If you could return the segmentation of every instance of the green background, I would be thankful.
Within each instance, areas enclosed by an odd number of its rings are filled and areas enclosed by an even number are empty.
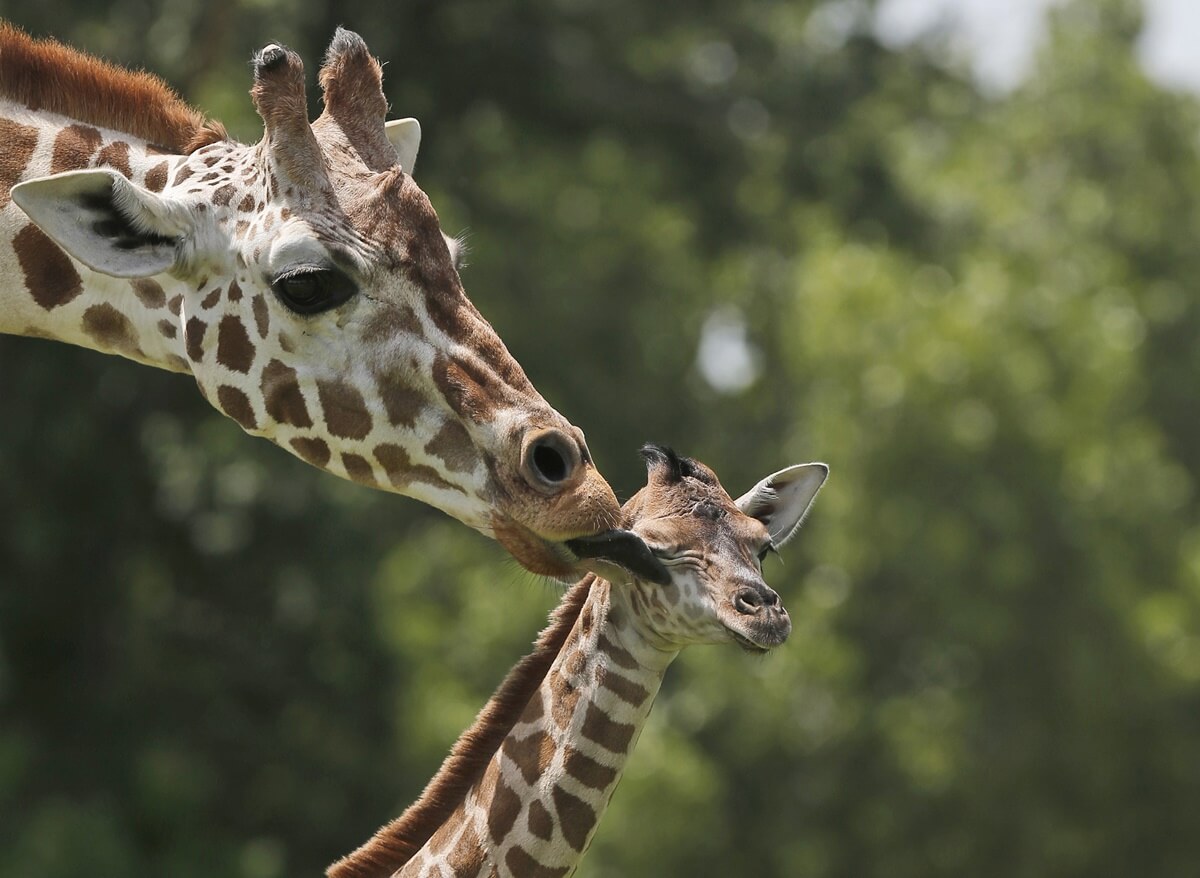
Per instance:
[[[250,53],[273,39],[301,50],[311,77],[337,23],[359,30],[384,62],[393,113],[420,117],[426,134],[418,174],[450,233],[470,230],[465,287],[547,399],[587,432],[593,455],[623,499],[643,484],[637,445],[664,441],[713,465],[733,495],[782,465],[819,458],[833,471],[799,539],[766,572],[796,621],[791,641],[764,660],[727,648],[693,648],[678,660],[579,876],[809,876],[813,878],[1191,876],[1200,868],[1200,317],[1200,108],[1149,83],[1133,57],[1141,10],[1135,2],[1070,2],[1053,14],[1033,75],[1012,94],[984,94],[938,50],[888,51],[868,33],[869,3],[753,0],[478,0],[408,3],[223,0],[2,2],[0,13],[29,29],[159,73],[245,141],[260,134],[248,97]],[[558,588],[520,570],[495,544],[415,502],[341,483],[246,435],[206,406],[188,379],[45,341],[0,337],[0,878],[316,875],[415,797],[449,745],[541,626]],[[705,380],[698,352],[706,327],[724,326],[746,367],[705,352],[725,383]]]

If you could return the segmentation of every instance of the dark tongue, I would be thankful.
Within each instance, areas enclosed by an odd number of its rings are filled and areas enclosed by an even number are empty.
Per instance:
[[[664,585],[670,582],[669,574],[664,566],[653,554],[640,537],[627,530],[615,529],[594,536],[568,540],[565,544],[580,558],[603,560],[617,565],[629,571],[641,579]]]

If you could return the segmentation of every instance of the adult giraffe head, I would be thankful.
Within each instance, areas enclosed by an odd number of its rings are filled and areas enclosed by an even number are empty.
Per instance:
[[[49,335],[192,374],[206,398],[250,433],[267,438],[321,469],[366,485],[413,496],[496,538],[530,571],[563,577],[578,573],[583,565],[565,541],[607,531],[621,520],[617,500],[593,462],[582,434],[545,401],[465,294],[456,267],[454,242],[444,236],[429,200],[411,177],[421,131],[414,120],[386,123],[381,68],[357,34],[338,29],[319,74],[326,107],[315,123],[308,119],[303,65],[297,53],[273,44],[256,54],[251,95],[266,130],[258,145],[239,144],[177,100],[160,82],[139,78],[53,43],[39,43],[7,26],[0,35],[0,95],[21,108],[1,121],[31,144],[10,196],[33,222],[14,232],[14,252],[26,279],[27,295],[50,315],[27,308],[25,334]]]

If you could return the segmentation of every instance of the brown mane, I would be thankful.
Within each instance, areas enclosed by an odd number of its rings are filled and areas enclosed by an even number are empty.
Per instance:
[[[595,578],[590,574],[569,590],[552,615],[550,623],[540,634],[531,653],[522,658],[508,674],[469,728],[460,737],[418,800],[404,811],[401,816],[382,827],[368,842],[327,869],[327,878],[386,878],[405,865],[460,804],[472,785],[476,782],[546,676],[580,614]]]
[[[149,73],[131,71],[85,54],[52,40],[36,40],[7,22],[0,22],[0,95],[36,110],[43,110],[101,127],[120,131],[176,153],[187,154],[207,144],[228,139],[222,124],[210,121],[183,101],[163,80]]]

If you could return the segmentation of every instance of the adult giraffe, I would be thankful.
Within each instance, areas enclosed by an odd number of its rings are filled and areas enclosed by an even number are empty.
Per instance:
[[[626,524],[647,543],[669,571],[669,581],[661,586],[617,571],[610,582],[590,574],[568,592],[532,652],[512,670],[414,805],[326,873],[331,878],[562,878],[574,872],[615,789],[669,664],[687,644],[732,642],[750,651],[766,651],[786,640],[792,624],[777,595],[761,578],[760,560],[794,534],[829,471],[823,463],[795,465],[766,478],[734,503],[708,467],[663,448],[647,445],[648,485],[625,505]]]
[[[387,123],[380,67],[358,35],[338,29],[319,75],[326,109],[313,124],[308,120],[302,61],[290,50],[271,44],[255,56],[252,98],[266,130],[259,144],[243,145],[179,100],[160,79],[123,70],[0,22],[0,332],[60,340],[194,376],[204,397],[251,434],[264,436],[317,467],[356,482],[416,497],[496,539],[528,570],[561,577],[583,572],[583,564],[565,541],[608,531],[620,520],[616,497],[594,466],[581,432],[548,405],[462,290],[453,251],[428,200],[411,176],[421,132],[414,119]]]

